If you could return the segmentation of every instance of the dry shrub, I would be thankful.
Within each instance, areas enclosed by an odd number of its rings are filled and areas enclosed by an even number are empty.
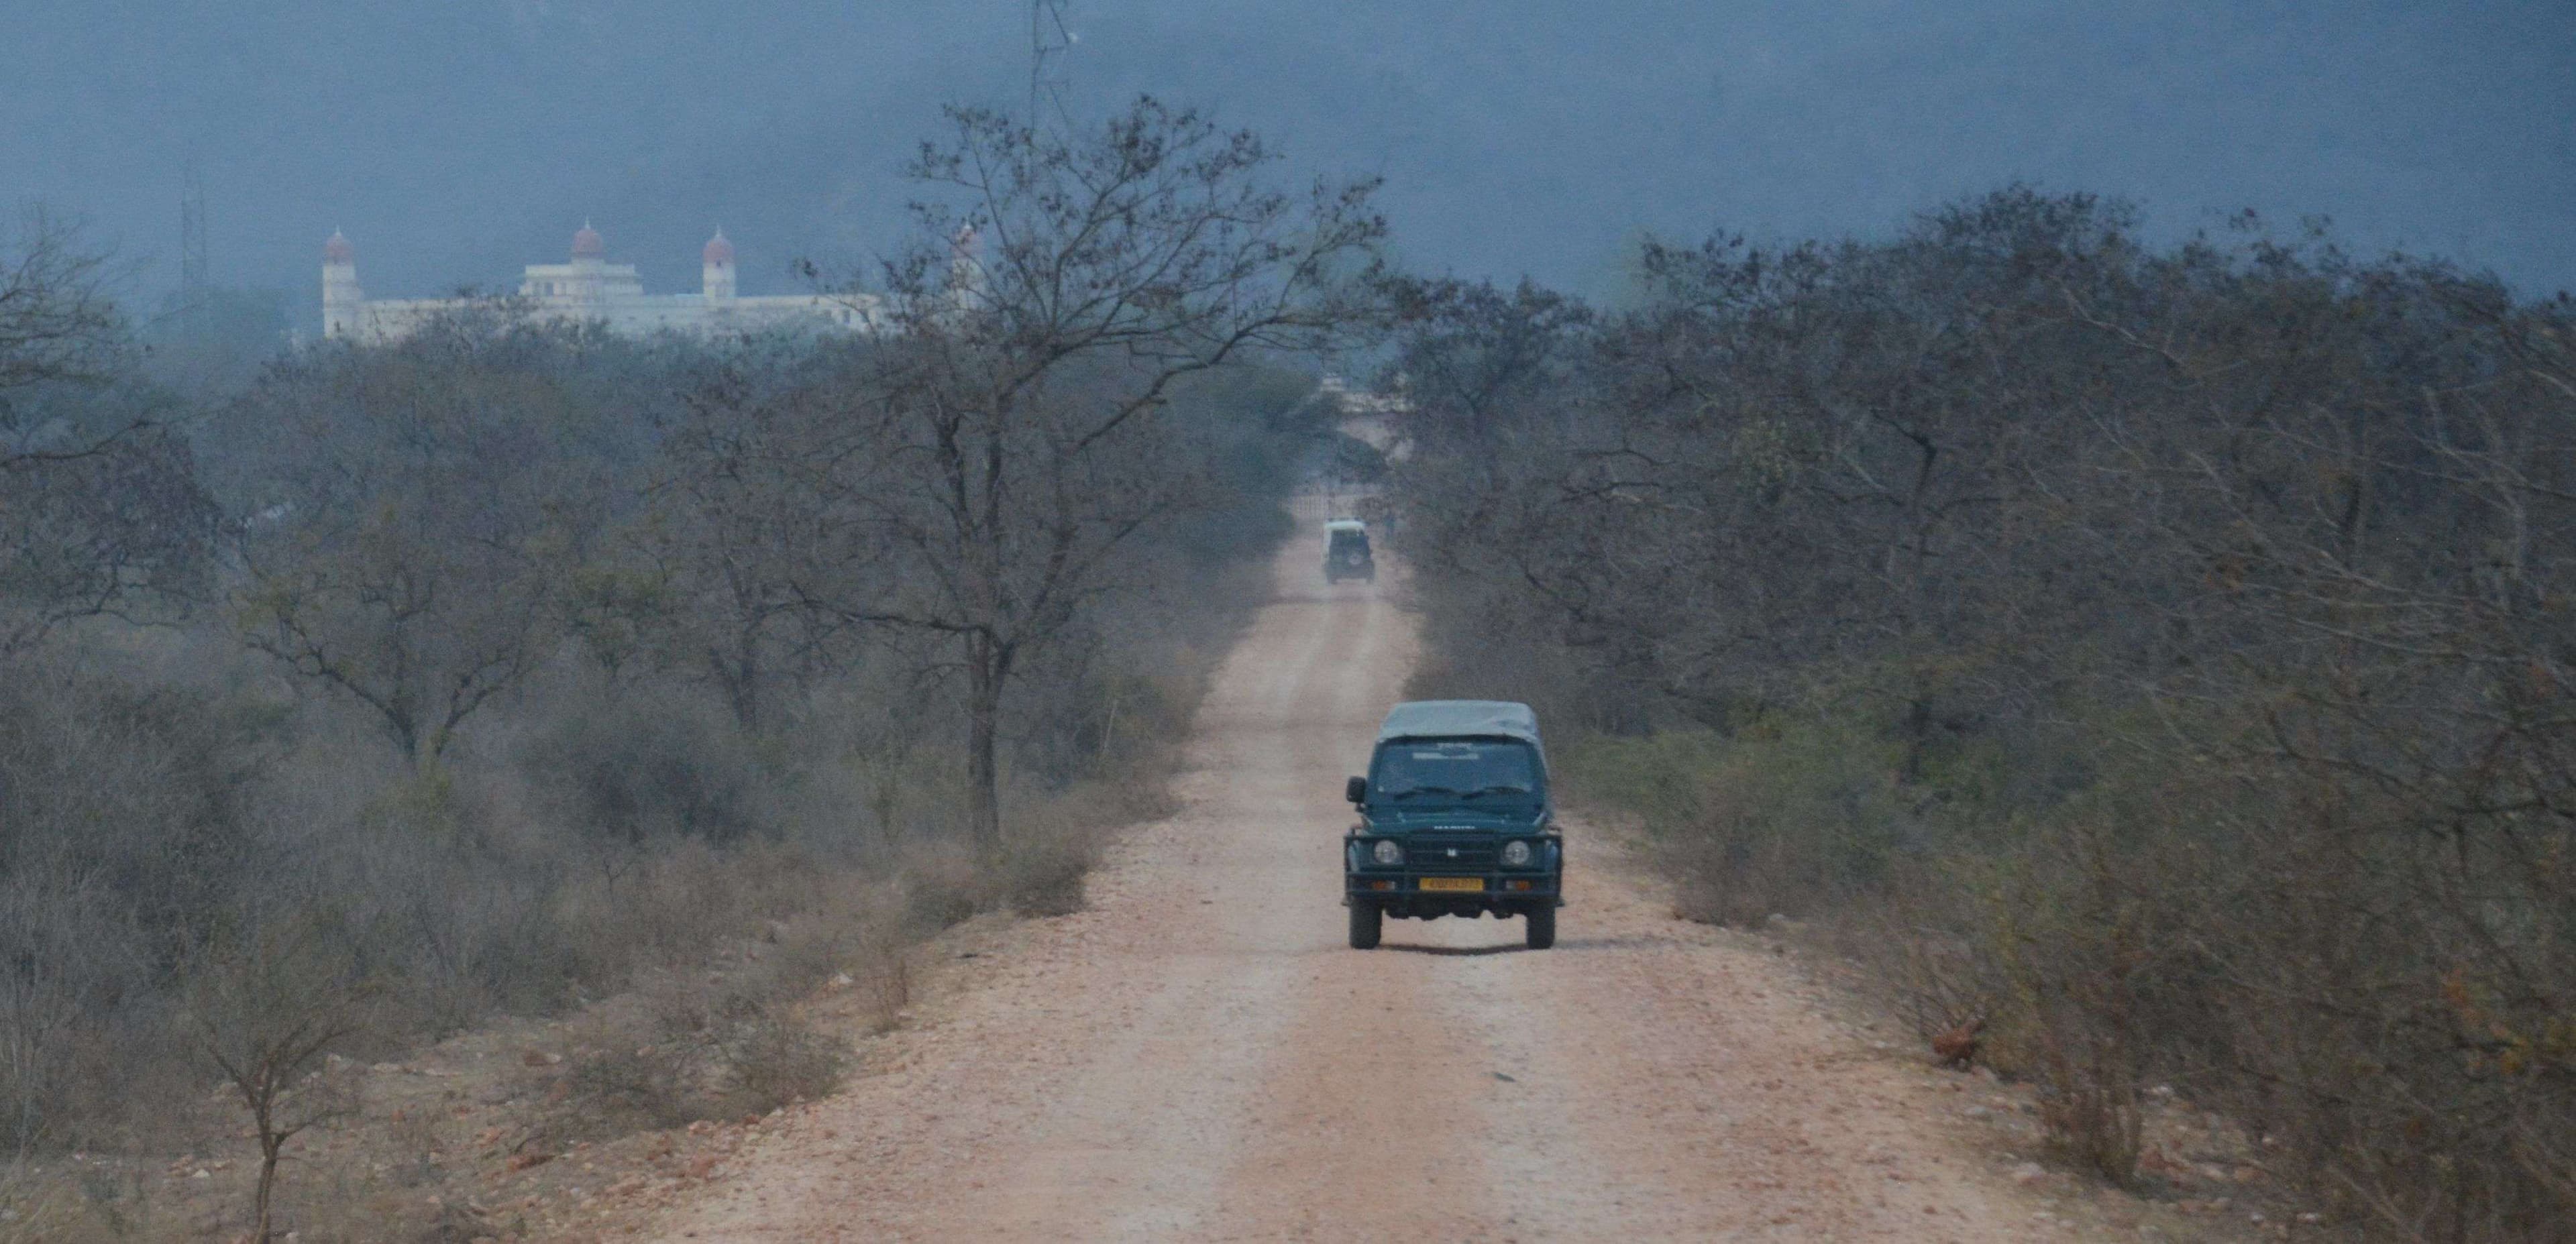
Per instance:
[[[2211,950],[2208,994],[2227,1057],[2209,1099],[2261,1134],[2288,1170],[2330,1204],[2391,1234],[2466,1240],[2568,1240],[2576,1235],[2576,941],[2568,938],[2576,835],[2543,819],[2511,816],[2504,825],[2445,815],[2433,834],[2398,800],[2310,776],[2271,781],[2278,813],[2268,823],[2233,826],[2244,848],[2202,884],[2218,896],[2201,924]]]
[[[540,1148],[553,1148],[577,1138],[596,1138],[670,1127],[729,1114],[719,1067],[718,1033],[757,1014],[757,1008],[725,1014],[739,1000],[714,987],[675,976],[644,983],[638,1006],[617,1015],[594,1015],[576,1029],[578,1039],[542,1095],[550,1105],[530,1140]]]
[[[798,999],[781,992],[773,978],[694,977],[664,976],[645,991],[654,1055],[677,1076],[673,1087],[712,1113],[762,1112],[798,1099],[824,1096],[836,1085],[847,1064],[847,1047],[817,1031],[799,1014]]]
[[[783,905],[794,899],[808,905],[784,918],[760,919],[752,937],[711,939],[706,948],[720,950],[731,963],[724,971],[659,967],[642,971],[632,998],[591,1011],[562,1074],[563,1129],[599,1134],[758,1111],[828,1094],[848,1068],[848,1048],[803,1017],[803,1002],[818,989],[845,980],[862,995],[862,1026],[880,1029],[910,999],[902,898],[892,887],[860,885],[846,878],[818,879],[804,895],[785,895],[792,869],[763,867],[757,883],[737,877],[738,894]],[[767,908],[756,905],[727,918],[737,924]]]
[[[47,1179],[23,1157],[0,1166],[0,1205],[8,1212],[0,1217],[0,1244],[99,1244],[132,1238],[132,1233],[151,1224],[142,1181],[94,1180],[76,1188],[59,1179]]]
[[[766,980],[765,992],[776,997],[802,997],[844,971],[852,960],[885,950],[898,934],[884,914],[871,909],[826,908],[765,922],[753,966]]]
[[[2039,1116],[2048,1144],[2070,1163],[2123,1185],[2133,1179],[2141,1149],[2145,1107],[2143,1069],[2149,1053],[2138,1029],[2136,1000],[2128,996],[2124,973],[2115,966],[2080,963],[2081,954],[2054,957],[2048,966],[2026,966],[2016,983],[2024,990],[2013,1033],[2028,1050],[2023,1059],[2040,1082]],[[2106,968],[2098,975],[2081,970],[2088,965]]]
[[[1687,919],[1749,928],[1776,914],[1803,916],[1830,909],[1882,882],[1915,826],[1890,777],[1889,747],[1848,722],[1826,721],[1786,722],[1726,739],[1706,731],[1677,731],[1642,739],[1588,738],[1565,750],[1558,781],[1640,817],[1655,837],[1657,856],[1675,879],[1676,913]]]
[[[650,968],[700,958],[727,933],[739,933],[744,920],[736,906],[739,863],[702,843],[684,842],[661,854],[637,857],[616,870],[607,869],[572,880],[557,897],[558,919],[569,931],[579,962],[573,969],[581,978],[612,988]]]
[[[721,1113],[721,1106],[704,1091],[693,1045],[669,1041],[649,1018],[638,1017],[615,1023],[596,1019],[578,1029],[578,1040],[559,1071],[558,1087],[549,1086],[544,1095],[553,1106],[540,1130],[550,1137],[603,1136],[675,1126]]]
[[[837,1088],[849,1067],[851,1055],[846,1044],[819,1031],[793,1013],[773,1009],[738,1025],[722,1047],[733,1103],[754,1112],[763,1112],[799,1101],[821,1099]]]
[[[2190,1017],[2147,1013],[2152,987],[2143,983],[2166,963],[2157,946],[2171,930],[2157,927],[2158,903],[2153,873],[2120,846],[2122,825],[2072,809],[2066,821],[2032,840],[2022,855],[2003,864],[1988,893],[1983,949],[1997,961],[2006,992],[2005,1041],[2018,1047],[2042,1085],[2040,1118],[2050,1143],[2072,1162],[2117,1183],[2132,1179],[2142,1139],[2145,1067],[2152,1053],[2149,1025],[2161,1023],[2167,1040],[2183,1035],[2171,1026]]]
[[[760,937],[772,922],[816,918],[804,936],[835,937],[824,932],[833,919],[865,922],[882,918],[882,885],[844,866],[836,866],[794,846],[756,841],[722,849],[697,841],[679,841],[655,853],[639,855],[621,868],[580,875],[560,890],[556,917],[577,954],[576,977],[606,993],[644,972],[703,960],[711,948],[739,939]]]
[[[852,985],[857,994],[857,1011],[861,1018],[863,1031],[872,1034],[891,1028],[911,1004],[913,993],[911,961],[908,955],[895,953],[882,956],[853,975]]]
[[[1102,829],[1071,817],[1025,817],[1013,827],[1012,838],[996,865],[1009,906],[1020,914],[1037,917],[1062,916],[1082,910],[1086,904],[1085,881],[1101,850]]]
[[[684,838],[720,845],[747,840],[776,826],[778,815],[768,794],[777,775],[764,771],[754,739],[731,726],[719,709],[685,687],[656,688],[659,693],[593,687],[571,690],[549,720],[520,744],[517,759],[537,806],[576,834],[634,847]]]
[[[2141,827],[2134,810],[2107,801],[2061,807],[2047,822],[2020,821],[1982,801],[1926,799],[1926,786],[1979,791],[1982,756],[1933,754],[1914,758],[1921,784],[1906,783],[1895,732],[1863,715],[1829,712],[1771,720],[1729,736],[1683,730],[1643,739],[1580,738],[1565,749],[1564,777],[1590,796],[1639,814],[1675,884],[1678,916],[1749,927],[1775,914],[1818,915],[1925,1038],[1983,1019],[1987,1061],[2043,1083],[2043,1121],[2052,1145],[2071,1162],[2117,1182],[2131,1178],[2139,1146],[2146,1067],[2207,1036],[2207,1025],[2158,983],[2175,965],[2158,947],[2189,946],[2175,925],[2184,906],[2162,889],[2168,879],[2127,845]]]
[[[263,729],[243,704],[183,687],[157,688],[99,674],[78,662],[21,657],[0,675],[0,964],[0,1047],[0,1145],[21,1152],[100,1143],[154,1112],[165,1080],[178,1076],[169,1022],[173,951],[189,944],[251,875],[253,822],[238,788]]]
[[[424,1164],[405,1164],[381,1170],[362,1150],[332,1155],[316,1155],[285,1197],[284,1219],[299,1244],[459,1244],[479,1238],[506,1238],[526,1225],[516,1212],[475,1212],[476,1199],[468,1193],[426,1191],[439,1185],[424,1181]]]
[[[203,1065],[229,1086],[248,1117],[260,1155],[254,1214],[254,1238],[266,1239],[273,1221],[274,1195],[286,1144],[301,1132],[356,1112],[359,1101],[347,1077],[329,1072],[328,1053],[361,1040],[376,1024],[380,987],[358,950],[362,934],[337,910],[309,901],[246,914],[228,925],[189,963],[185,1024]]]
[[[906,852],[900,882],[906,926],[917,935],[931,935],[965,921],[990,905],[991,874],[971,847],[962,841],[949,840],[915,845]]]
[[[1993,960],[1969,931],[1977,926],[1972,910],[1979,884],[1960,867],[1902,863],[1882,902],[1850,906],[1822,930],[1841,959],[1857,965],[1873,989],[1890,1000],[1915,1033],[1926,1041],[1982,1018],[1991,1027],[2005,1011],[2009,993]],[[2009,1064],[2008,1042],[2000,1033],[1987,1036],[1985,1062]]]

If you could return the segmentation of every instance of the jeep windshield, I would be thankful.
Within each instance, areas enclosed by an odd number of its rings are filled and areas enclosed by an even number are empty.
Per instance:
[[[1535,751],[1526,743],[1507,740],[1393,740],[1381,745],[1370,776],[1369,799],[1399,806],[1460,803],[1482,805],[1531,803],[1537,797],[1539,782]]]

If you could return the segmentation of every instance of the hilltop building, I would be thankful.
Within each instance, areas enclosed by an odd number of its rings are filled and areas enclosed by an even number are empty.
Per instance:
[[[738,295],[734,245],[718,230],[702,249],[702,293],[655,295],[645,293],[634,265],[607,263],[604,238],[587,223],[573,236],[569,263],[526,265],[517,297],[540,318],[602,323],[612,332],[640,335],[666,330],[706,334],[803,325],[824,331],[869,332],[880,326],[881,306],[872,296],[814,294],[746,297]],[[435,316],[472,305],[468,299],[368,299],[358,281],[353,244],[337,230],[325,243],[322,276],[324,337],[382,343],[406,337]]]

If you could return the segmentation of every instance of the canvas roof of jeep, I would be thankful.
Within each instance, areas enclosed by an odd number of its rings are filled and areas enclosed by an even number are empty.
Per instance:
[[[1496,737],[1514,739],[1541,746],[1535,714],[1526,704],[1514,702],[1458,700],[1403,702],[1392,708],[1379,732],[1378,742],[1401,739],[1479,737]]]
[[[1358,520],[1344,519],[1328,521],[1325,525],[1325,530],[1329,532],[1336,531],[1366,531],[1365,523]]]

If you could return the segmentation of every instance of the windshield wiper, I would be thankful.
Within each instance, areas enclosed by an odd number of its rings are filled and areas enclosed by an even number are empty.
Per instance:
[[[1392,799],[1399,799],[1418,794],[1443,794],[1464,797],[1465,793],[1448,787],[1427,785],[1413,787],[1390,793],[1388,797]]]
[[[1483,787],[1462,793],[1461,798],[1471,798],[1488,794],[1504,794],[1527,795],[1533,792],[1530,787],[1516,785],[1499,785]]]

